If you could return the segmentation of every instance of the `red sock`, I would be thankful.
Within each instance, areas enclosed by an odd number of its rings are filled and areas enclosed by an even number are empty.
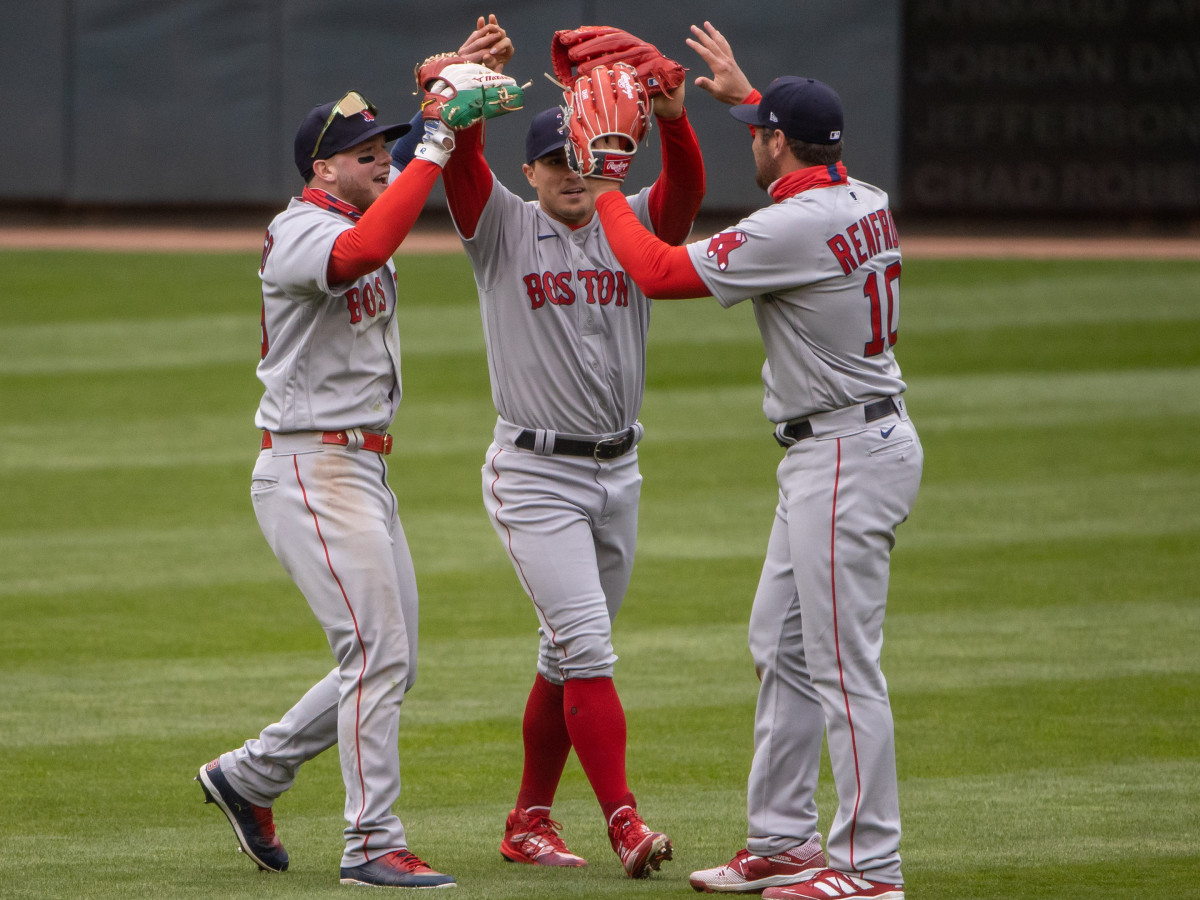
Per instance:
[[[549,681],[539,673],[536,677],[527,701],[523,722],[524,762],[521,784],[517,799],[517,808],[551,807],[571,746],[571,739],[564,720],[564,688]]]
[[[567,729],[577,756],[603,810],[607,820],[616,809],[624,805],[634,805],[626,779],[626,723],[624,711],[611,678],[570,679],[565,683],[564,702]]]

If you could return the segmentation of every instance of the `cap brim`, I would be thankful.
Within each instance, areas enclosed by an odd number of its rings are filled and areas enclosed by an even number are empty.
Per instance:
[[[410,123],[402,123],[393,125],[379,126],[354,137],[353,142],[340,146],[335,146],[328,149],[322,146],[322,153],[327,154],[324,158],[344,151],[374,138],[379,135],[383,135],[386,142],[390,142],[408,133],[412,127]]]
[[[732,116],[736,119],[750,125],[759,126],[766,124],[759,119],[759,104],[743,104],[732,107],[729,111]]]
[[[565,138],[548,143],[541,148],[530,158],[526,160],[527,164],[531,164],[537,160],[546,156],[565,147],[567,142]]]

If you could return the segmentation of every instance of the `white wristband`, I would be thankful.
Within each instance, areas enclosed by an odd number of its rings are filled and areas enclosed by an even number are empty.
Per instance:
[[[414,152],[414,158],[423,159],[432,162],[441,168],[445,166],[455,146],[454,131],[439,120],[428,120],[424,122],[425,136]]]

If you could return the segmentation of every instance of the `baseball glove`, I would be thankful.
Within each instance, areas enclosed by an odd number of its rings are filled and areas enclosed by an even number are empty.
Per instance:
[[[471,63],[454,53],[442,53],[428,58],[416,66],[414,72],[418,87],[424,96],[421,106],[424,119],[439,118],[444,124],[456,130],[468,127],[484,119],[497,117],[523,108],[524,86],[518,84],[512,77],[498,73],[478,63]]]
[[[609,69],[617,62],[624,62],[635,68],[648,98],[672,91],[681,84],[685,76],[685,68],[674,60],[664,56],[656,47],[623,30],[609,26],[582,26],[575,29],[557,31],[552,39],[551,56],[555,76],[562,85],[570,85],[578,75],[585,74],[598,65]]]
[[[638,144],[646,134],[650,124],[646,96],[634,66],[618,61],[611,68],[599,67],[577,77],[572,88],[563,93],[569,110],[568,162],[578,174],[622,182],[625,178]]]

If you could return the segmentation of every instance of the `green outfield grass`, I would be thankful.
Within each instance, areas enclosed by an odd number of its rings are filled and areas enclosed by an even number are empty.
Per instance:
[[[884,657],[896,722],[909,900],[1200,898],[1200,312],[1200,262],[939,262],[908,259],[899,354],[927,455],[923,491],[895,551]],[[278,716],[332,664],[322,632],[259,535],[247,494],[257,446],[258,258],[246,255],[119,255],[0,251],[0,896],[16,898],[232,898],[337,896],[343,798],[335,756],[314,760],[276,811],[293,870],[264,876],[237,852],[225,821],[190,780],[199,766]],[[415,851],[460,880],[457,898],[689,897],[688,872],[723,862],[744,844],[744,797],[756,684],[745,643],[747,616],[772,514],[777,450],[760,410],[761,347],[749,308],[721,311],[711,300],[657,304],[651,331],[640,552],[625,610],[616,624],[617,680],[629,717],[631,783],[648,821],[674,837],[676,857],[648,882],[624,879],[585,780],[572,758],[555,809],[571,846],[593,862],[585,871],[538,871],[502,863],[496,846],[520,776],[520,716],[533,669],[535,620],[481,508],[479,469],[494,419],[472,279],[462,256],[399,257],[405,388],[391,470],[422,586],[421,675],[403,710],[401,811]],[[827,779],[820,798],[825,825],[834,803]]]

